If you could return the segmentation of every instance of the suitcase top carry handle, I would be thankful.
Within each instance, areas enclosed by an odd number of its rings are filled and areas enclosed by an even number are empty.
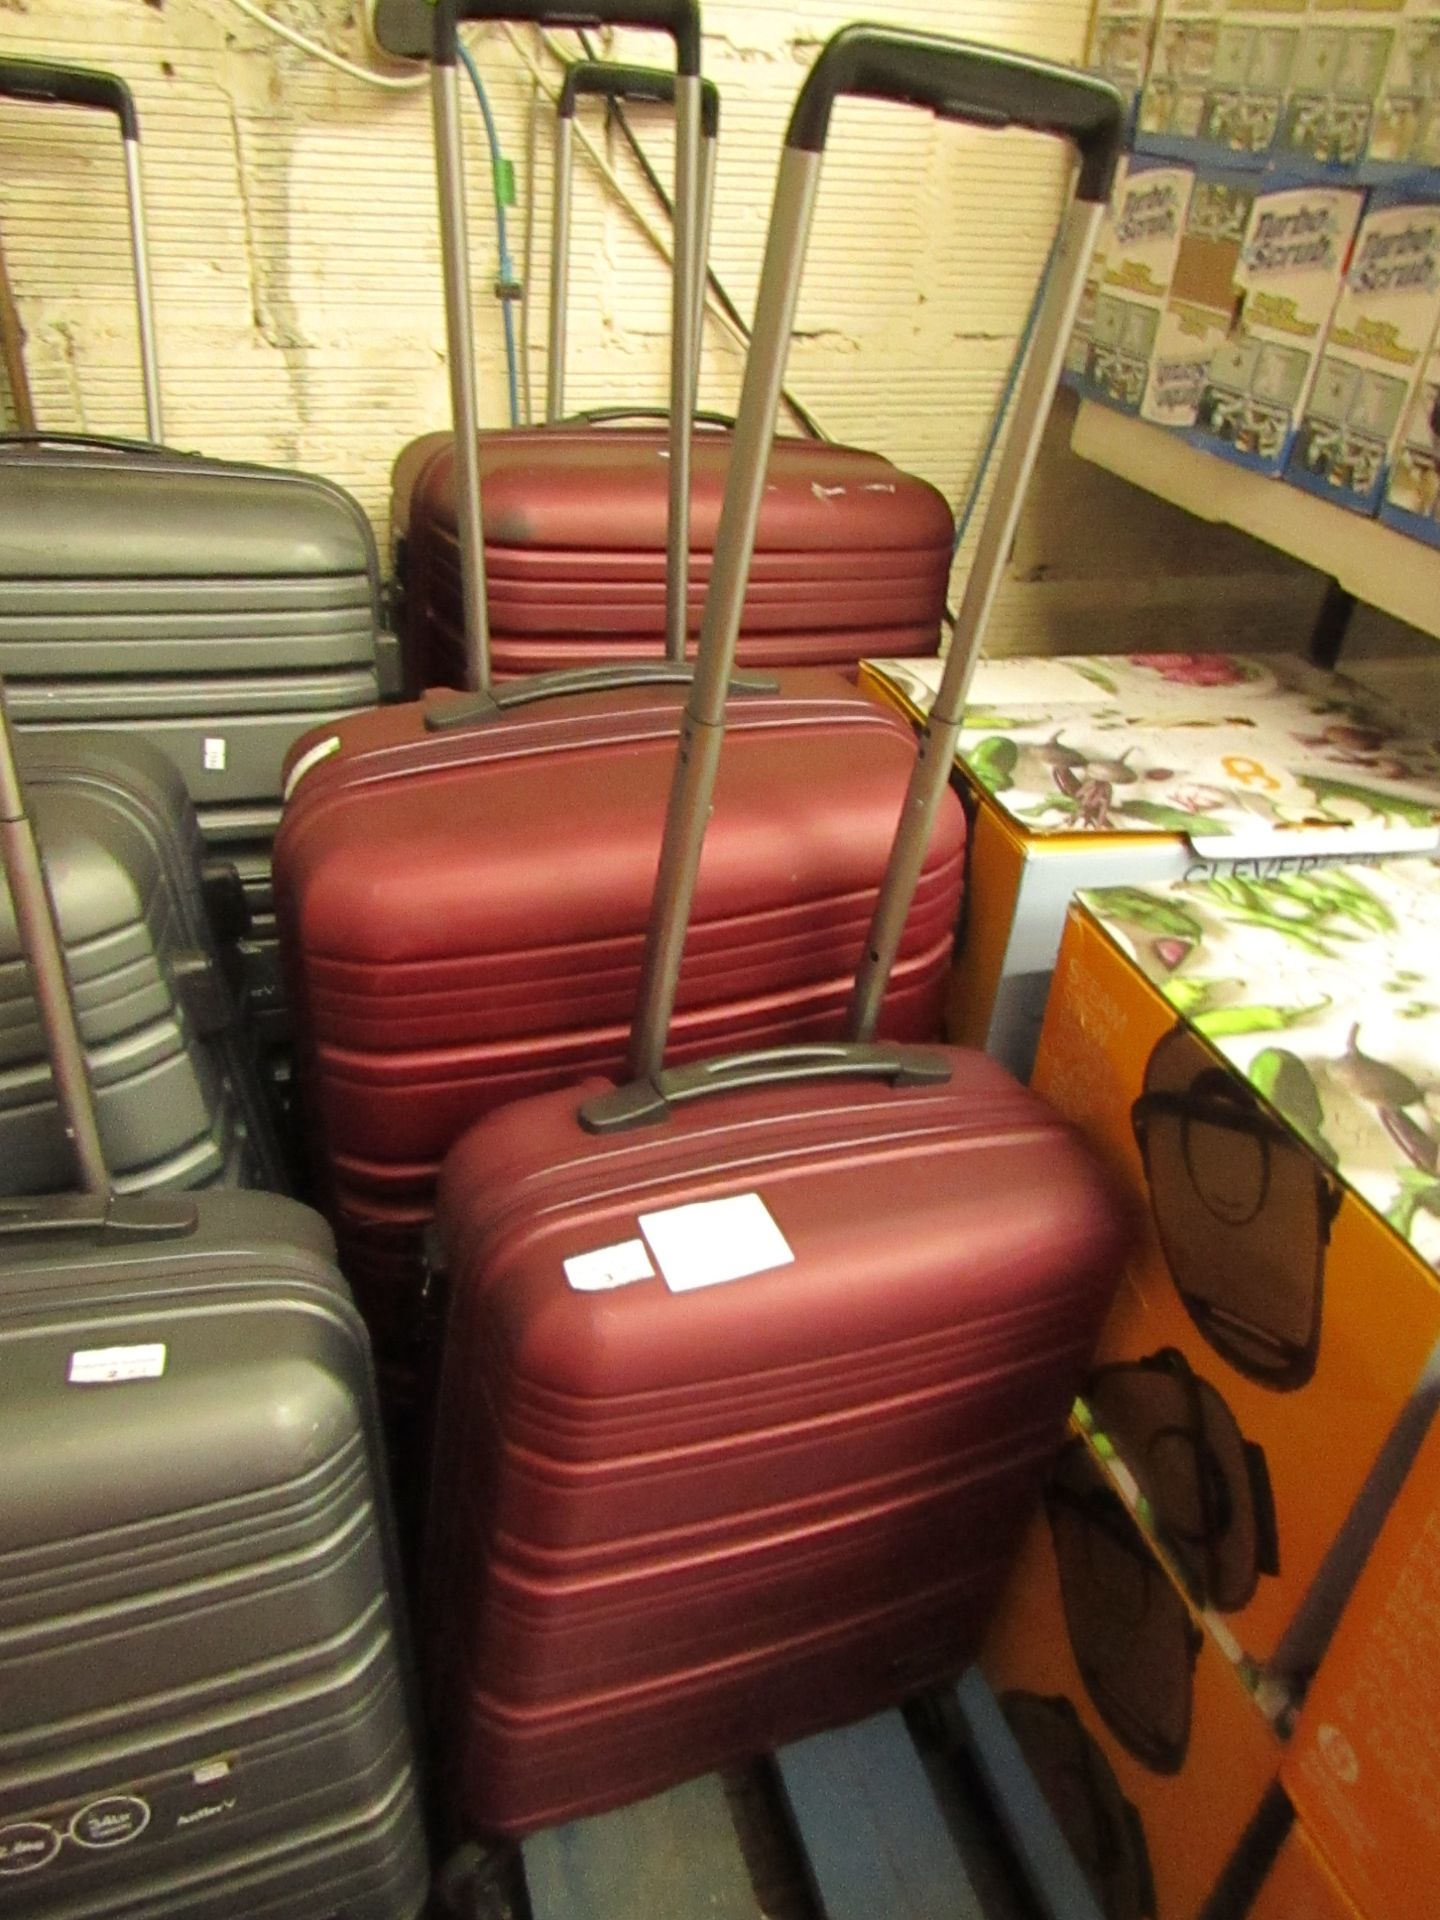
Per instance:
[[[590,409],[568,416],[561,424],[609,425],[628,420],[651,422],[663,422],[668,420],[668,410],[660,407],[636,406],[615,406]],[[732,432],[736,423],[734,416],[711,410],[697,410],[693,416],[693,426]]]
[[[32,822],[27,815],[3,685],[0,680],[0,845],[22,952],[29,967],[63,1127],[75,1156],[78,1185],[90,1200],[108,1200],[111,1185],[100,1140],[87,1058],[79,1031],[60,933]]]
[[[913,1044],[856,1045],[839,1042],[777,1048],[714,1059],[626,1084],[581,1106],[579,1122],[588,1133],[604,1134],[657,1123],[669,1117],[672,1109],[712,1095],[804,1082],[843,1080],[877,1080],[896,1087],[946,1084],[951,1076],[951,1062],[942,1051]]]
[[[547,425],[559,422],[565,414],[564,398],[573,179],[574,121],[579,97],[588,93],[614,99],[675,103],[676,75],[664,70],[599,61],[579,61],[567,68],[556,113],[550,245],[550,285],[545,416]],[[713,82],[701,81],[701,149],[694,319],[692,382],[698,379],[708,273],[708,248],[714,188],[720,97]],[[667,592],[667,636],[671,658],[683,658],[685,634],[669,625],[671,618],[678,620],[677,604]]]
[[[88,69],[0,56],[0,97],[25,103],[67,105],[110,112],[119,119],[124,139],[133,141],[139,138],[138,121],[132,91],[121,77]]]
[[[483,725],[518,707],[568,695],[615,690],[638,686],[691,685],[695,671],[693,665],[651,661],[556,670],[512,682],[497,692],[487,692],[427,709],[425,719],[426,730],[437,732]],[[767,676],[735,675],[729,684],[730,695],[778,694],[780,682]]]
[[[556,111],[561,118],[574,118],[581,97],[599,97],[615,101],[674,105],[675,95],[675,75],[667,70],[600,61],[576,61],[567,67]],[[719,128],[719,93],[714,81],[701,80],[702,138],[716,140]]]
[[[0,57],[0,97],[28,104],[67,105],[106,111],[118,117],[123,143],[128,210],[148,437],[155,443],[164,438],[142,179],[139,161],[139,124],[132,91],[118,75],[60,64]]]
[[[667,32],[676,43],[678,72],[683,75],[700,74],[700,12],[695,0],[622,0],[593,7],[557,4],[552,0],[437,0],[434,23],[433,55],[437,63],[454,65],[458,57],[458,24],[463,21],[484,21],[534,24],[555,29],[620,27]]]
[[[113,1241],[169,1239],[192,1235],[198,1227],[198,1212],[193,1202],[179,1196],[161,1195],[130,1197],[88,1192],[79,1194],[51,1195],[38,1199],[9,1199],[0,1201],[0,1245],[19,1239],[41,1239],[76,1234]]]
[[[840,96],[868,97],[927,108],[940,117],[988,127],[1016,127],[1067,138],[1079,151],[1082,163],[1075,197],[1094,203],[1108,200],[1123,139],[1123,110],[1112,88],[1072,69],[994,48],[919,32],[857,25],[840,31],[828,42],[804,82],[789,124],[786,143],[791,149],[818,152],[825,147],[832,107]]]
[[[432,111],[438,184],[447,341],[455,446],[454,469],[466,683],[471,690],[487,691],[491,672],[479,450],[479,420],[465,196],[465,173],[458,71],[458,26],[462,19],[533,21],[558,27],[619,25],[666,31],[675,41],[677,69],[666,589],[666,655],[675,662],[685,660],[688,622],[690,484],[701,262],[702,146],[713,154],[713,143],[701,142],[700,27],[697,0],[618,0],[613,11],[605,6],[579,12],[553,9],[542,0],[437,0],[433,25]]]
[[[851,1039],[870,1041],[950,771],[969,680],[1011,543],[1083,289],[1084,273],[1122,147],[1125,110],[1118,92],[1103,81],[959,40],[857,25],[832,36],[802,87],[781,159],[697,659],[697,676],[684,720],[661,851],[628,1067],[631,1078],[654,1078],[663,1060],[723,737],[725,691],[735,654],[833,101],[852,88],[992,125],[1034,124],[1081,147],[1083,195],[1072,199],[1024,364],[1005,447],[934,707],[924,726],[894,845],[877,899],[849,1011]]]
[[[0,434],[0,450],[18,447],[53,447],[115,452],[134,457],[150,455],[154,457],[204,459],[202,455],[185,453],[159,445],[152,440],[136,440],[115,436],[40,430]]]

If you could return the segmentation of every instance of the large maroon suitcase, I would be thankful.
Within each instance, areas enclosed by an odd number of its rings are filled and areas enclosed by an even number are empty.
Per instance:
[[[628,99],[673,97],[669,75],[587,61],[569,69],[557,112],[551,247],[551,293],[545,426],[485,434],[479,442],[491,658],[497,679],[608,660],[675,657],[674,634],[667,635],[667,433],[652,409],[609,409],[565,418],[564,375],[572,131],[578,98],[587,92]],[[938,646],[953,549],[954,521],[940,492],[876,454],[818,441],[784,438],[773,447],[738,653],[742,666],[828,665],[851,672],[863,655],[930,655]],[[392,473],[392,534],[406,690],[469,685],[452,434],[425,434],[401,451]],[[697,634],[733,439],[728,421],[705,414],[693,448],[687,636]],[[702,287],[719,104],[708,82],[698,183],[698,290]],[[698,304],[689,382],[698,352]]]
[[[875,1022],[932,821],[943,804],[967,679],[1032,464],[1120,143],[1124,110],[1112,88],[1064,70],[930,36],[857,26],[832,38],[802,89],[787,136],[712,590],[672,788],[626,1086],[601,1083],[517,1103],[475,1127],[446,1159],[436,1222],[451,1293],[436,1421],[422,1599],[441,1776],[457,1826],[517,1832],[617,1803],[888,1703],[962,1665],[972,1652],[1039,1490],[1121,1267],[1126,1226],[1105,1179],[1071,1129],[988,1058],[948,1049],[875,1044]],[[856,91],[928,105],[944,117],[1064,132],[1082,151],[1080,177],[956,634],[867,939],[851,1010],[855,1043],[754,1052],[661,1070],[706,822],[744,732],[733,732],[716,787],[729,669],[826,123],[836,94]],[[458,0],[441,0],[436,49],[444,55]]]

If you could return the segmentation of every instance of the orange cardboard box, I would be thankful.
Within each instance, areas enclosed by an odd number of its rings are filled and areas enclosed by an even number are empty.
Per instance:
[[[1280,1763],[1279,1739],[1119,1501],[1083,1437],[1069,1440],[1052,1474],[1044,1510],[1031,1529],[978,1664],[1106,1920],[1196,1920],[1242,1836],[1273,1786]]]
[[[1374,1548],[1307,1698],[1284,1763],[1285,1786],[1307,1828],[1366,1920],[1426,1920],[1440,1908],[1440,1573],[1440,1426],[1431,1428]]]
[[[1427,1196],[1440,1196],[1440,1181],[1411,1163],[1434,1159],[1435,1113],[1424,1103],[1426,1026],[1417,992],[1380,937],[1440,942],[1440,873],[1427,861],[1336,870],[1246,888],[1242,913],[1226,879],[1088,895],[1070,914],[1044,1028],[1033,1084],[1083,1129],[1133,1199],[1140,1233],[1083,1393],[1089,1427],[1107,1439],[1138,1488],[1139,1510],[1221,1641],[1284,1687],[1304,1681],[1323,1651],[1354,1575],[1404,1472],[1406,1436],[1425,1407],[1420,1391],[1440,1333],[1440,1301]],[[1303,898],[1318,901],[1299,968],[1266,914],[1291,922]],[[1409,1239],[1375,1209],[1390,1194]],[[1383,1060],[1357,1050],[1356,1029],[1386,1049]],[[1374,921],[1372,942],[1347,918],[1340,911]],[[1358,1005],[1342,999],[1347,976]]]
[[[1252,1905],[1247,1909],[1246,1920],[1368,1920],[1346,1895],[1307,1829],[1299,1823],[1293,1827]],[[1424,1909],[1416,1909],[1416,1920]]]

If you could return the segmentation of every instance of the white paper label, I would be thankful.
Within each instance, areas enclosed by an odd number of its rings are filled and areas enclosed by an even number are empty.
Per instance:
[[[283,787],[282,800],[288,802],[302,779],[314,766],[341,750],[342,742],[340,736],[329,736],[302,754],[293,765]]]
[[[643,1242],[637,1238],[567,1258],[563,1264],[570,1287],[582,1291],[597,1291],[615,1288],[653,1277],[655,1272]]]
[[[216,736],[206,736],[203,740],[203,766],[205,771],[214,772],[224,772],[227,764],[227,743],[224,737]]]
[[[148,1343],[107,1348],[75,1351],[70,1356],[68,1379],[71,1384],[112,1384],[130,1381],[159,1378],[166,1370],[167,1346],[163,1343]]]
[[[639,1224],[669,1289],[677,1293],[741,1279],[793,1263],[795,1255],[758,1192],[693,1204],[639,1216]]]

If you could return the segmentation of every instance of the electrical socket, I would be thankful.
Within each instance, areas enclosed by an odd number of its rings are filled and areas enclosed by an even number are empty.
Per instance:
[[[364,28],[368,41],[379,56],[395,62],[417,62],[427,57],[432,42],[433,0],[364,0]]]

